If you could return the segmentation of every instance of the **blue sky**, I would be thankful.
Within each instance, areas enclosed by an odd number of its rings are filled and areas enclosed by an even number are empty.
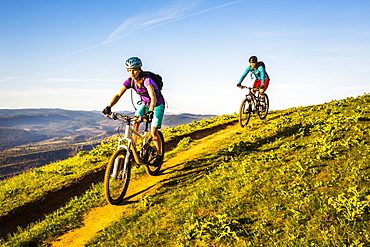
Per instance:
[[[0,0],[0,109],[35,108],[56,108],[86,110],[103,110],[128,76],[123,63],[129,56],[138,56],[144,61],[143,69],[155,71],[163,76],[165,85],[163,93],[171,110],[201,114],[229,114],[237,111],[246,91],[237,88],[236,84],[248,65],[248,56],[255,55],[265,62],[271,79],[268,91],[272,110],[318,104],[348,97],[354,97],[370,92],[370,11],[370,1],[318,0],[275,1],[263,0],[258,1],[238,0],[184,0],[162,1],[137,0],[133,1],[115,0],[110,1],[92,0],[88,1],[64,0]],[[112,110],[133,110],[128,92]],[[248,75],[242,84],[252,85],[251,79]]]

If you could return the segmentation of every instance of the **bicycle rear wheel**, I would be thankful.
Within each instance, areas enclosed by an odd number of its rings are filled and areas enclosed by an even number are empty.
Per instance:
[[[147,174],[152,175],[157,175],[159,172],[163,163],[163,161],[156,165],[154,165],[155,161],[156,153],[156,148],[154,144],[152,137],[145,146],[144,149],[145,150],[144,157],[146,161],[147,161],[145,165]],[[158,131],[160,137],[159,141],[161,142],[162,150],[163,158],[165,153],[165,148],[164,139],[163,135],[161,131]]]
[[[252,107],[250,104],[250,100],[247,98],[245,98],[242,102],[240,106],[239,115],[239,122],[241,126],[241,127],[245,127],[248,123],[250,119],[252,108]]]
[[[268,113],[269,105],[269,99],[267,94],[265,94],[265,98],[264,102],[260,99],[258,104],[259,104],[257,108],[257,113],[259,117],[261,120],[265,119]]]
[[[131,170],[130,158],[127,154],[127,149],[118,149],[112,156],[107,166],[105,174],[104,184],[105,196],[107,201],[111,204],[116,205],[120,203],[123,199],[127,191],[129,183]]]

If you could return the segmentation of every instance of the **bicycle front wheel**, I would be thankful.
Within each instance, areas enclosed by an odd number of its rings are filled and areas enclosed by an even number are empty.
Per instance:
[[[144,156],[146,161],[145,165],[147,174],[152,175],[157,175],[159,172],[163,163],[163,159],[161,162],[155,162],[156,156],[156,150],[157,150],[155,146],[152,138],[151,138],[144,148],[145,152]],[[165,151],[165,146],[164,139],[163,135],[161,131],[158,131],[160,137],[159,140],[160,144],[162,148],[162,152],[163,156],[161,157],[164,157]]]
[[[261,99],[260,97],[258,108],[257,106],[257,113],[259,117],[261,120],[265,119],[268,113],[269,105],[269,99],[267,94],[263,94],[265,95],[264,100],[263,102]]]
[[[131,170],[130,158],[128,153],[126,149],[118,149],[112,156],[107,166],[105,174],[104,184],[105,196],[107,201],[111,204],[116,205],[120,203],[123,199],[127,191],[129,183]]]
[[[239,115],[239,122],[241,126],[241,127],[245,127],[248,123],[250,119],[252,109],[252,105],[251,107],[249,99],[245,98],[242,102],[240,106]]]

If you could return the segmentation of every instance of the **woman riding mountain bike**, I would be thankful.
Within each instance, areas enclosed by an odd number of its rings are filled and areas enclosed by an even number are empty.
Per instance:
[[[269,85],[270,79],[265,69],[265,65],[262,61],[258,61],[258,58],[255,56],[251,56],[249,59],[250,66],[248,66],[244,73],[237,84],[237,87],[241,87],[241,84],[249,72],[253,73],[255,77],[253,88],[260,88],[259,90],[261,99],[263,102],[264,97],[264,93],[267,89]]]
[[[153,141],[157,151],[157,156],[153,165],[160,165],[163,161],[163,149],[162,144],[159,140],[161,139],[158,129],[161,129],[165,106],[165,100],[161,92],[155,82],[148,76],[146,76],[142,69],[142,62],[140,58],[136,57],[131,57],[126,60],[125,64],[130,77],[124,81],[123,86],[117,94],[112,99],[109,105],[103,110],[103,114],[107,115],[111,115],[111,108],[116,104],[127,89],[132,88],[140,95],[142,104],[140,108],[136,111],[135,116],[141,116],[148,115],[152,118],[151,133],[153,137]],[[136,122],[134,124],[134,130],[138,131],[140,123]],[[136,140],[135,136],[134,143]]]

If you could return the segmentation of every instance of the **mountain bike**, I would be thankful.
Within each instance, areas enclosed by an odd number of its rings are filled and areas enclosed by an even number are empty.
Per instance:
[[[146,172],[150,175],[157,175],[161,169],[162,163],[155,165],[156,151],[151,133],[148,129],[151,120],[145,116],[127,116],[117,113],[113,113],[107,116],[108,118],[120,121],[121,123],[118,128],[118,142],[117,149],[111,157],[106,169],[104,181],[104,187],[106,200],[111,204],[116,205],[122,201],[127,191],[131,174],[131,170],[134,164],[138,167],[145,164]],[[145,122],[145,128],[142,134],[134,130],[133,125],[134,122]],[[164,156],[164,140],[162,132],[159,131],[160,140],[162,148],[162,153]],[[138,137],[137,143],[134,142],[134,136]]]
[[[244,89],[248,89],[249,91],[245,98],[242,102],[240,106],[239,113],[239,122],[241,126],[241,127],[245,127],[248,123],[250,119],[251,113],[257,113],[257,114],[261,120],[266,118],[267,114],[268,114],[269,104],[269,100],[268,96],[265,92],[264,95],[264,99],[261,98],[259,91],[260,87],[250,87],[242,86],[239,88]]]

